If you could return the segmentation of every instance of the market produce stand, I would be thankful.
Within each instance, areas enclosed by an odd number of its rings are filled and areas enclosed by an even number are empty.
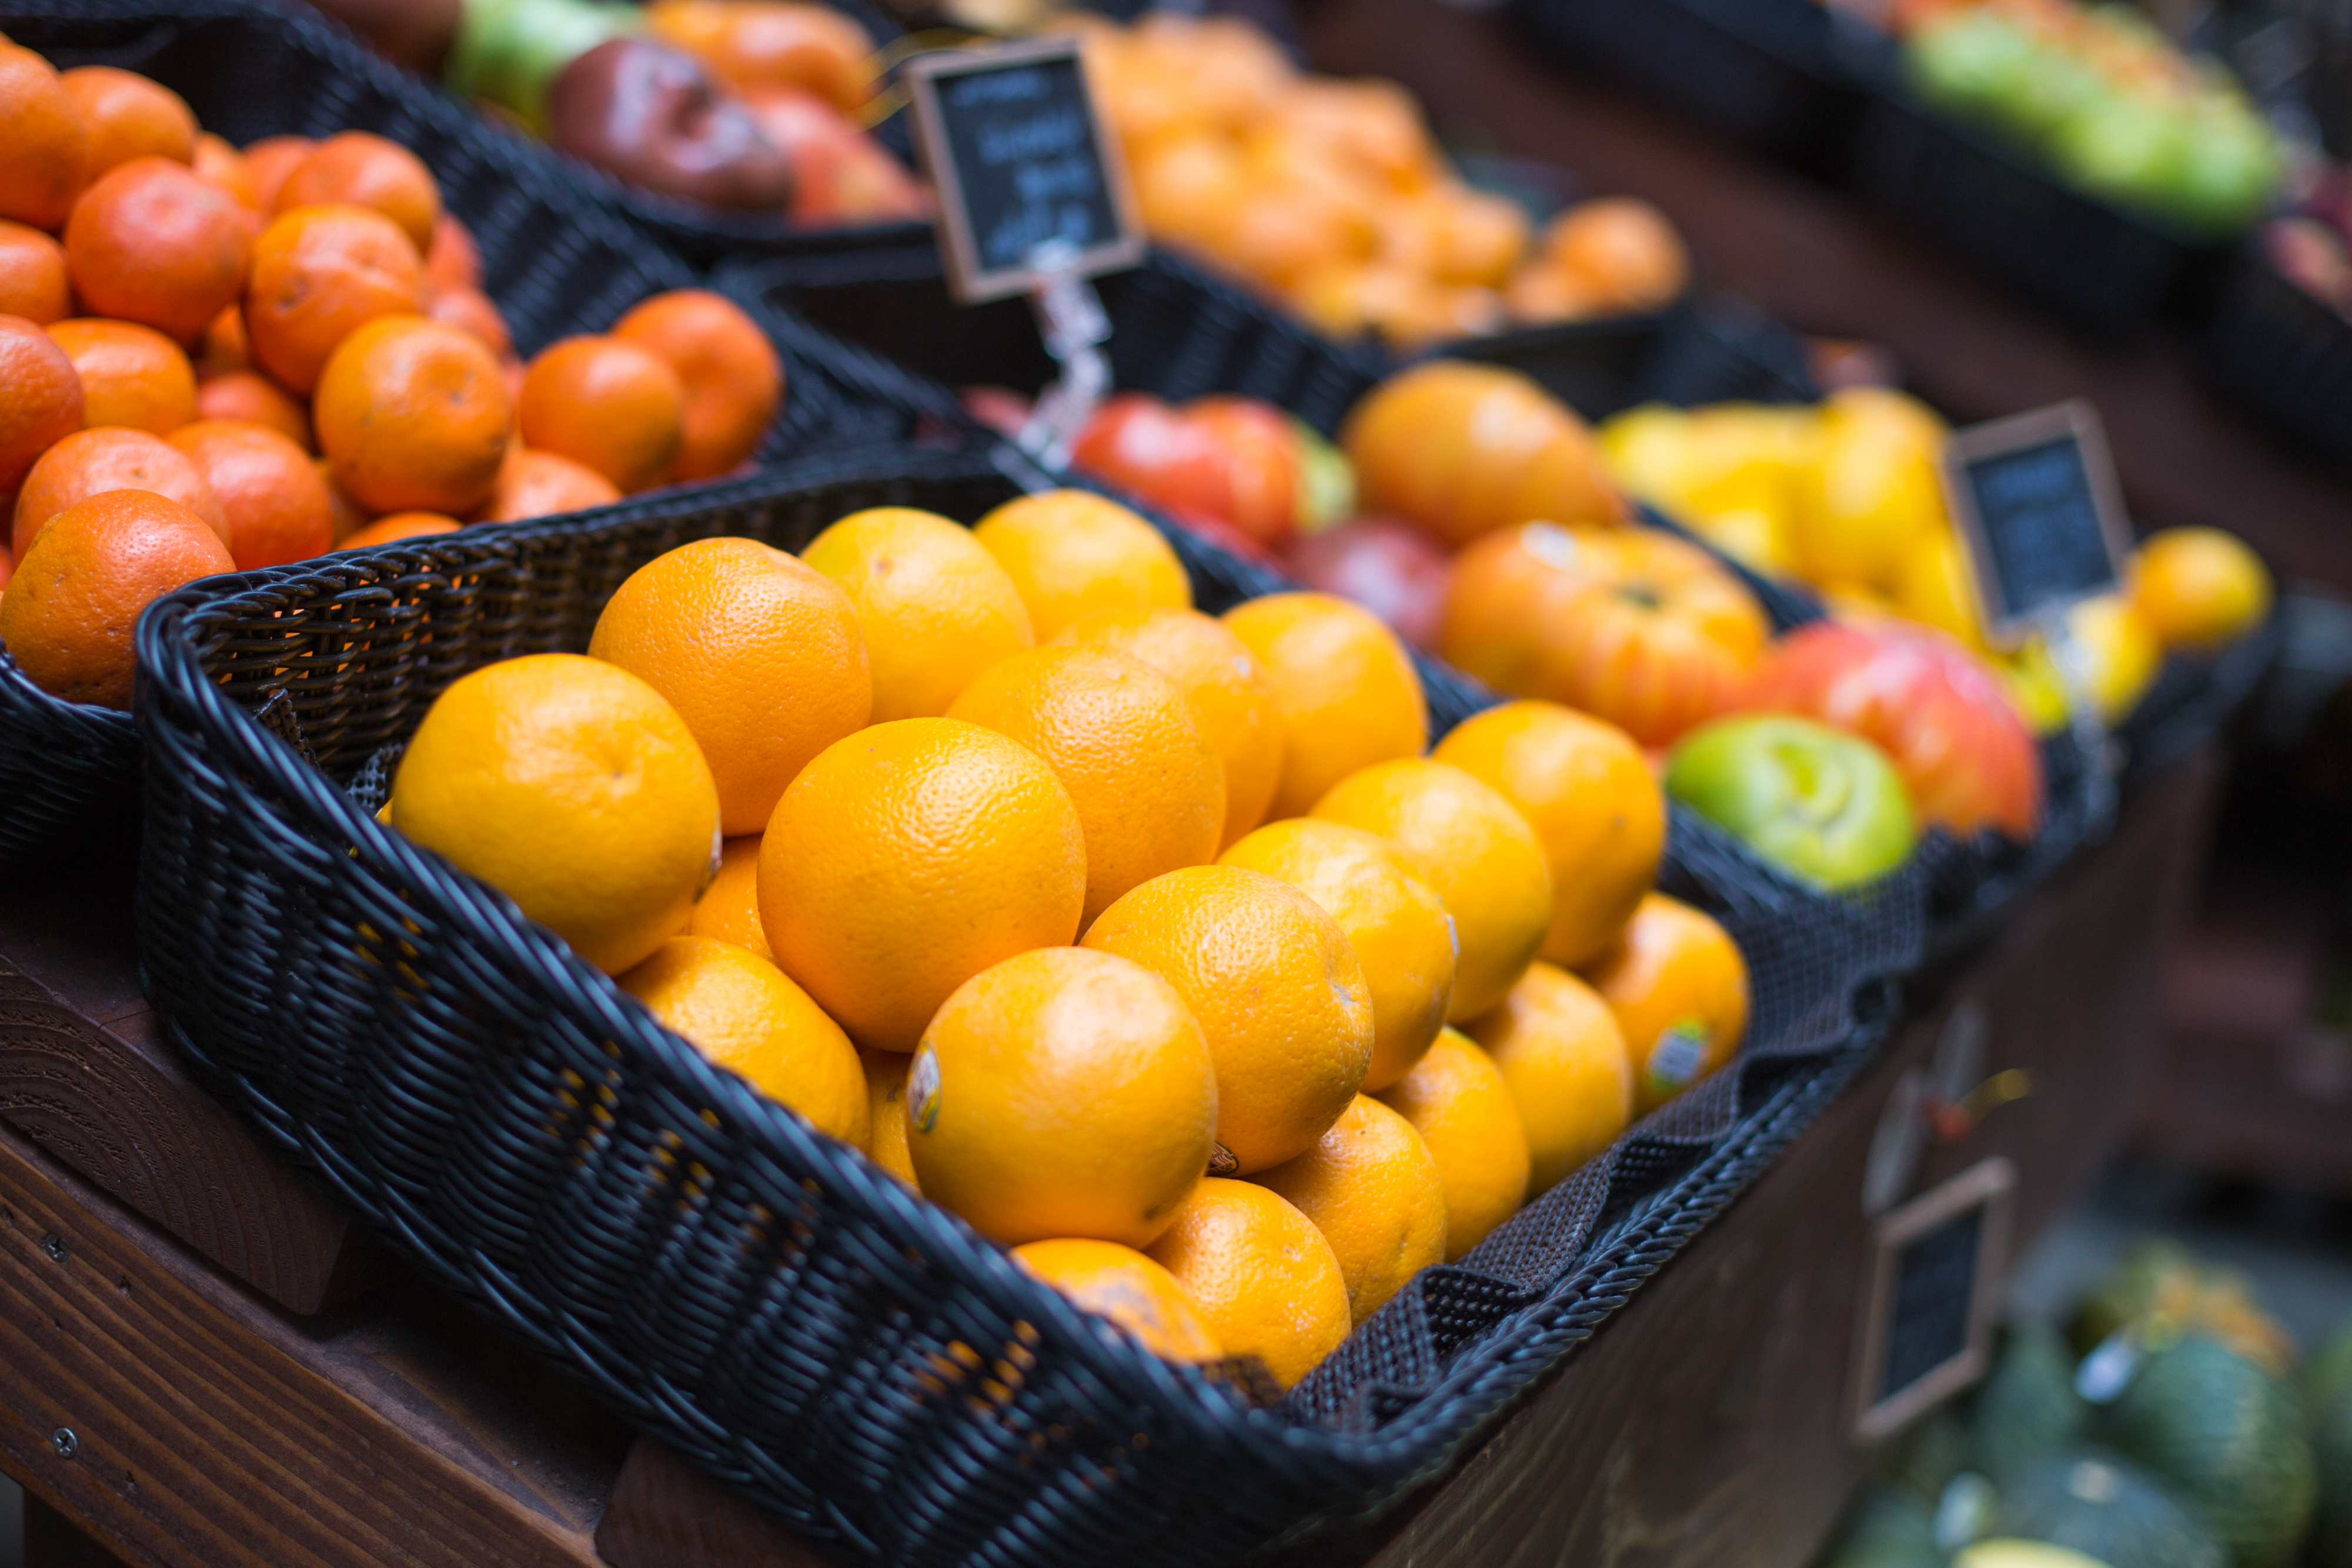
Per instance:
[[[128,952],[128,894],[91,893],[20,884],[0,916],[0,1462],[33,1499],[32,1563],[363,1563],[711,1564],[821,1560],[766,1518],[651,1444],[390,1258],[191,1083],[157,1038]],[[1847,1439],[1846,1394],[1867,1228],[1860,1201],[1863,1165],[1897,1081],[1932,1058],[1956,1009],[1979,1008],[1989,1025],[1986,1072],[2023,1068],[2033,1092],[1926,1155],[1911,1191],[1998,1153],[2020,1168],[2019,1237],[2028,1239],[2092,1175],[2128,1118],[2165,956],[2198,872],[2221,768],[2210,747],[2171,768],[2131,802],[2114,837],[2021,904],[1986,948],[1915,983],[1899,1038],[1768,1173],[1460,1466],[1370,1526],[1318,1533],[1288,1552],[1296,1563],[1598,1561],[1612,1544],[1667,1562],[1801,1563],[1822,1540],[1869,1456]]]

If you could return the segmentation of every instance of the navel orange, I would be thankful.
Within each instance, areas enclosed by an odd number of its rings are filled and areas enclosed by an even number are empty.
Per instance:
[[[1637,1110],[1646,1113],[1728,1063],[1744,1039],[1749,1009],[1748,975],[1743,956],[1722,927],[1703,912],[1654,892],[1646,896],[1618,942],[1584,969],[1585,976],[1611,1009],[1620,1027],[1634,1072]]]
[[[1179,1208],[1171,1224],[1149,1250],[1201,1309],[1227,1355],[1259,1357],[1280,1387],[1289,1387],[1342,1343],[1351,1327],[1347,1285],[1330,1244],[1310,1220],[1285,1199],[1255,1183],[1209,1176]]]
[[[1013,1249],[1013,1257],[1029,1271],[1066,1296],[1085,1312],[1108,1319],[1139,1338],[1154,1354],[1167,1359],[1190,1362],[1215,1361],[1224,1354],[1204,1313],[1170,1272],[1145,1254],[1118,1243],[1085,1239],[1055,1239],[1031,1242]]]
[[[856,607],[874,674],[874,721],[942,716],[975,676],[1000,660],[1034,643],[1032,626],[1016,588],[992,556],[962,528],[942,517],[911,508],[882,507],[854,514],[829,526],[802,553],[803,560],[840,584]]]
[[[1191,582],[1172,548],[1151,525],[1127,508],[1087,490],[1064,489],[1023,497],[997,507],[973,527],[973,537],[999,560],[1020,592],[1040,643],[1055,637],[1082,617],[1100,610],[1191,609]]]
[[[1360,1324],[1421,1270],[1446,1257],[1446,1207],[1441,1174],[1426,1145],[1404,1116],[1376,1100],[1359,1094],[1311,1149],[1255,1178],[1304,1213],[1329,1242],[1346,1283],[1352,1322]]]
[[[760,838],[755,832],[725,840],[719,867],[710,883],[697,899],[688,927],[688,934],[729,942],[746,948],[772,962],[773,956],[761,923],[757,894]]]
[[[870,1124],[866,1149],[870,1158],[909,1187],[919,1187],[908,1145],[908,1124],[906,1088],[911,1055],[902,1052],[860,1049],[859,1055],[867,1083]]]
[[[1498,1067],[1488,1055],[1459,1031],[1445,1029],[1405,1076],[1377,1097],[1412,1124],[1437,1166],[1445,1206],[1446,1261],[1459,1260],[1518,1208],[1528,1194],[1531,1170],[1528,1139],[1512,1095]]]
[[[1584,981],[1544,961],[1531,965],[1501,1006],[1462,1026],[1465,1032],[1485,1050],[1499,1070],[1518,1112],[1530,1153],[1528,1197],[1543,1193],[1604,1150],[1629,1124],[1633,1108],[1633,1067],[1615,1017],[1605,1001]]]
[[[1339,781],[1371,763],[1420,755],[1428,741],[1426,706],[1417,673],[1396,634],[1369,612],[1328,594],[1297,592],[1270,595],[1237,606],[1223,618],[1265,668],[1285,733],[1285,761],[1268,814],[1276,819],[1305,814]]]

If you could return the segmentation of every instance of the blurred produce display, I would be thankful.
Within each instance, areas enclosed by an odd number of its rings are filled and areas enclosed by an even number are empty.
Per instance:
[[[2348,319],[2352,319],[2352,166],[2325,162],[2308,193],[2286,214],[2271,220],[2261,232],[2264,256],[2283,277]]]

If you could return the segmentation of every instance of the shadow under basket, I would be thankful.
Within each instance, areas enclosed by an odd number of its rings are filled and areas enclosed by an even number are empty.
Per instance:
[[[794,549],[841,514],[878,504],[920,505],[969,523],[1022,489],[1001,454],[906,451],[749,480],[683,515],[616,508],[591,527],[509,526],[205,582],[163,600],[141,624],[148,779],[138,925],[147,995],[199,1078],[391,1242],[638,1424],[848,1562],[1216,1564],[1331,1516],[1363,1516],[1448,1464],[1778,1155],[1884,1038],[1894,977],[1918,961],[1925,903],[1916,878],[1837,902],[1801,892],[1703,823],[1675,815],[1660,885],[1715,913],[1743,947],[1753,973],[1754,1018],[1744,1053],[1519,1214],[1458,1265],[1427,1269],[1283,1399],[1215,1370],[1170,1364],[1026,1275],[998,1248],[702,1057],[499,894],[373,819],[387,763],[449,680],[498,658],[584,646],[603,602],[633,569],[693,537],[739,532]],[[1222,611],[1264,578],[1176,532],[1202,609]],[[1441,732],[1490,698],[1459,679],[1432,678],[1433,728]]]

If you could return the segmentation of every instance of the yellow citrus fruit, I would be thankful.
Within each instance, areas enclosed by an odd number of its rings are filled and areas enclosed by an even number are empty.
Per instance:
[[[1363,965],[1372,1009],[1375,1044],[1362,1086],[1366,1092],[1383,1089],[1402,1079],[1437,1037],[1451,1000],[1455,959],[1454,925],[1436,892],[1408,868],[1387,841],[1359,829],[1315,819],[1291,819],[1258,829],[1223,852],[1218,863],[1263,873],[1297,887],[1327,912],[1346,934]]]
[[[1158,672],[1125,655],[1100,648],[1047,647],[1022,651],[982,672],[950,706],[949,716],[1005,735],[1037,754],[1055,770],[1076,808],[1085,840],[1087,894],[1082,923],[1089,922],[1129,889],[1164,872],[1213,860],[1224,818],[1223,768],[1183,695]]]
[[[1189,580],[1172,547],[1148,521],[1118,504],[1083,489],[1062,489],[1021,497],[997,507],[976,524],[971,533],[1008,573],[1026,607],[1038,642],[1047,641],[1087,614],[1107,609],[1191,608],[1192,600]]]
[[[1926,530],[1906,547],[1895,568],[1892,605],[1901,615],[1947,632],[1975,652],[1983,653],[1987,646],[1980,619],[1973,570],[1957,531],[1948,526]]]
[[[1716,1071],[1732,1059],[1745,1036],[1749,1009],[1748,974],[1742,954],[1720,925],[1703,913],[1659,893],[1646,896],[1620,941],[1584,972],[1616,1019],[1634,1072],[1637,1110],[1646,1113]]]
[[[760,838],[756,833],[725,840],[718,872],[695,904],[687,929],[689,935],[709,937],[742,946],[772,962],[774,957],[761,924],[757,891]]]
[[[1061,1292],[1085,1312],[1108,1319],[1138,1337],[1153,1354],[1171,1360],[1199,1362],[1219,1360],[1224,1353],[1208,1318],[1167,1269],[1141,1252],[1118,1243],[1087,1239],[1052,1239],[1027,1243],[1013,1249],[1012,1256],[1037,1278]]]
[[[1011,1243],[1076,1235],[1145,1247],[1161,1232],[1202,1176],[1211,1155],[1218,1103],[1215,1073],[1201,1027],[1170,983],[1126,958],[1081,948],[1050,947],[1018,955],[965,981],[938,1011],[911,1061],[908,1082],[909,1153],[923,1193],[994,1239]]]
[[[906,1053],[860,1049],[859,1056],[867,1089],[869,1129],[865,1149],[875,1162],[908,1186],[919,1188],[908,1146],[908,1125],[906,1086],[911,1057]]]
[[[588,653],[635,673],[663,694],[688,725],[709,762],[719,792],[723,829],[730,835],[760,832],[791,779],[825,746],[866,726],[874,701],[867,654],[856,612],[840,587],[800,559],[749,538],[714,537],[673,549],[632,574],[608,601],[594,628]]]
[[[1620,1026],[1607,1003],[1584,980],[1540,960],[1528,969],[1500,1007],[1463,1027],[1496,1063],[1518,1111],[1530,1154],[1528,1197],[1538,1196],[1607,1148],[1630,1124],[1634,1101],[1633,1069]]]
[[[2134,556],[2130,576],[2131,602],[2165,646],[2211,652],[2236,639],[2268,615],[2273,593],[2270,573],[2259,557],[2239,538],[2219,528],[2177,527],[2150,535]]]
[[[856,1050],[837,1024],[773,964],[746,948],[709,937],[683,936],[668,939],[647,958],[618,977],[621,986],[644,1003],[664,1025],[688,1040],[716,1063],[735,1071],[769,1096],[798,1111],[821,1131],[862,1148],[867,1140],[870,1116],[866,1087]]]
[[[1361,962],[1339,925],[1302,892],[1273,878],[1237,867],[1200,866],[1172,872],[1140,885],[1109,906],[1085,935],[1085,946],[1127,957],[1169,980],[1200,1022],[1214,1063],[1217,1085],[1216,1137],[1244,1174],[1276,1165],[1309,1148],[1355,1096],[1371,1056],[1372,1009]]]
[[[1948,523],[1936,456],[1944,434],[1939,420],[1910,399],[1895,404],[1901,394],[1876,393],[1860,398],[1842,393],[1825,402],[1818,420],[1811,461],[1799,469],[1792,542],[1802,571],[1812,580],[1852,580],[1882,589],[1891,584],[1904,551],[1919,535]]]
[[[613,974],[632,967],[687,925],[695,899],[719,861],[718,801],[710,773],[683,720],[650,685],[615,666],[575,654],[551,653],[507,660],[460,677],[434,702],[401,760],[387,805],[390,825],[508,894],[528,916],[552,928],[589,962]]]
[[[1352,1325],[1345,1280],[1329,1243],[1309,1219],[1282,1197],[1254,1183],[1210,1176],[1201,1183],[1150,1251],[1199,1305],[1228,1356],[1256,1355],[1281,1386],[1287,1389],[1344,1342]]]
[[[1101,647],[1123,653],[1160,672],[1185,695],[1223,767],[1226,809],[1220,847],[1231,844],[1263,821],[1283,770],[1284,731],[1265,671],[1250,650],[1222,622],[1191,610],[1150,608],[1097,611],[1070,624],[1054,638],[1055,644]]]
[[[1340,779],[1374,762],[1419,756],[1428,742],[1426,705],[1419,678],[1402,643],[1372,613],[1335,596],[1310,592],[1272,594],[1234,607],[1223,620],[1265,667],[1285,734],[1284,768],[1267,814],[1276,819],[1305,814]]]
[[[757,884],[761,925],[778,961],[861,1045],[910,1051],[940,1003],[972,976],[1019,953],[1069,943],[1076,935],[1086,891],[1085,854],[1078,814],[1051,768],[1026,748],[988,729],[943,717],[877,724],[821,751],[784,792],[762,838]]]
[[[1542,956],[1562,966],[1583,962],[1614,940],[1654,881],[1664,841],[1666,815],[1663,796],[1641,750],[1623,731],[1601,720],[1549,702],[1519,700],[1475,714],[1451,731],[1431,753],[1432,759],[1457,767],[1493,788],[1517,809],[1535,833],[1549,872],[1553,904]]]
[[[1498,791],[1450,763],[1412,758],[1377,764],[1348,777],[1314,806],[1314,816],[1361,828],[1391,841],[1409,865],[1437,892],[1454,921],[1459,951],[1448,1022],[1475,1017],[1499,1003],[1543,945],[1552,909],[1552,886],[1541,847],[1526,818]]]
[[[872,721],[942,716],[974,676],[1007,655],[1034,644],[1028,612],[1012,579],[969,531],[943,517],[912,508],[881,507],[853,514],[826,528],[803,552],[803,560],[835,581],[849,595],[864,632],[872,677]]]
[[[2104,722],[2112,727],[2129,715],[2160,672],[2165,650],[2154,628],[2130,601],[2119,593],[2107,593],[2080,601],[2068,610],[2065,622],[2086,655],[2088,693]]]
[[[1514,1099],[1498,1067],[1486,1052],[1457,1030],[1447,1029],[1402,1080],[1377,1096],[1380,1102],[1406,1118],[1422,1138],[1438,1169],[1445,1207],[1446,1261],[1459,1260],[1518,1208],[1528,1194],[1530,1176],[1529,1144]]]
[[[1310,1150],[1255,1178],[1302,1211],[1330,1243],[1346,1282],[1352,1322],[1360,1325],[1420,1269],[1443,1261],[1446,1254],[1446,1204],[1438,1164],[1407,1118],[1376,1100],[1360,1094]]]

